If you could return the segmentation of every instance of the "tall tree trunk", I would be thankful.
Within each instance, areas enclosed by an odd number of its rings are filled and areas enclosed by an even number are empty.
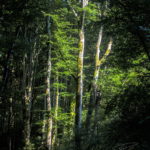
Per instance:
[[[49,42],[48,43],[48,66],[47,70],[48,68],[47,73],[47,87],[46,92],[47,108],[48,113],[47,126],[47,134],[46,145],[48,150],[51,150],[52,146],[52,123],[51,108],[51,95],[50,91],[51,81],[50,83],[51,75],[51,46]],[[47,20],[47,32],[50,40],[50,18],[48,15]]]
[[[43,119],[42,132],[42,147],[46,146],[45,145],[46,139],[46,112],[47,108],[46,101],[46,96],[44,99],[44,110]]]
[[[96,124],[98,116],[98,111],[100,103],[101,95],[100,89],[98,89],[97,82],[99,78],[99,73],[101,65],[105,62],[107,56],[110,54],[112,46],[112,39],[110,36],[110,42],[109,40],[108,46],[102,58],[100,58],[100,49],[103,33],[103,26],[101,26],[99,33],[97,42],[96,47],[95,64],[95,68],[93,78],[91,91],[90,89],[90,100],[87,114],[86,121],[86,126],[87,132],[91,130],[89,130],[91,125],[91,123],[90,125],[92,116],[94,110],[95,110],[94,121],[94,125]]]
[[[99,109],[101,97],[101,92],[97,85],[97,81],[99,77],[99,72],[97,78],[95,81],[94,91],[95,93],[95,102],[94,100],[95,105],[94,103],[95,107],[93,108],[95,108],[94,123],[95,128],[96,127],[96,123],[98,118],[99,112],[98,114],[99,110],[98,112]],[[106,50],[104,56],[99,60],[98,69],[98,73],[100,70],[100,68],[102,64],[103,64],[106,59],[106,57],[110,54],[112,47],[112,37],[110,37],[110,41],[109,42]]]
[[[56,84],[57,82],[56,91],[55,104],[55,111],[54,115],[55,119],[55,127],[53,133],[54,133],[53,136],[53,150],[56,145],[57,147],[57,121],[58,113],[59,99],[59,84],[58,86],[59,80],[58,73],[57,71],[56,78]]]
[[[33,46],[31,44],[31,50],[29,54],[25,53],[24,55],[23,62],[23,82],[22,87],[24,91],[23,104],[23,122],[24,126],[23,133],[24,136],[23,141],[24,145],[24,149],[27,150],[31,149],[30,141],[31,125],[31,116],[32,98],[33,88],[33,84],[35,69],[35,64],[39,53],[37,51],[36,45],[36,41],[35,39]],[[26,30],[25,33],[25,38],[27,38],[26,35]],[[32,38],[31,36],[30,38]]]
[[[75,121],[75,135],[76,149],[79,150],[81,146],[80,143],[81,145],[81,139],[80,135],[81,137],[80,132],[81,127],[82,111],[82,104],[83,88],[83,63],[84,47],[84,32],[82,29],[80,32],[79,50],[78,63],[78,72],[77,87],[76,103],[76,108],[75,112],[76,110]]]
[[[93,77],[92,86],[90,93],[91,93],[90,96],[90,100],[87,114],[86,121],[86,126],[88,132],[89,129],[91,120],[93,109],[94,111],[94,101],[96,101],[97,81],[99,77],[99,71],[100,67],[99,69],[100,52],[100,48],[103,34],[103,26],[101,26],[99,33],[97,42],[96,47],[95,63],[95,68]]]
[[[81,150],[81,127],[82,111],[82,104],[83,88],[83,64],[84,54],[85,40],[84,29],[85,15],[85,11],[83,10],[80,21],[81,25],[80,23],[79,38],[79,48],[78,63],[77,67],[78,71],[77,70],[78,75],[77,82],[76,101],[76,108],[75,112],[76,110],[75,121],[75,149],[77,150]],[[88,0],[84,0],[80,1],[82,2],[82,8],[83,8],[88,4]]]
[[[30,55],[30,60],[28,68],[29,70],[28,69],[29,76],[24,78],[25,82],[24,80],[25,83],[27,79],[28,81],[26,88],[25,86],[25,91],[24,106],[24,111],[25,109],[24,116],[24,142],[25,146],[24,148],[25,150],[30,149],[30,139],[31,127],[30,125],[31,113],[32,97],[33,83],[34,67],[33,69],[34,65],[34,60],[33,55],[34,55],[32,51]]]

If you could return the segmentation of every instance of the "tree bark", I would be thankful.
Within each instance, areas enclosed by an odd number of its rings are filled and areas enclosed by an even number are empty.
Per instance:
[[[96,79],[95,80],[94,86],[95,98],[95,112],[94,121],[95,119],[94,124],[96,125],[97,120],[98,116],[98,112],[100,104],[101,96],[101,92],[97,85],[97,81],[99,77],[99,73],[98,74],[98,75]],[[110,40],[108,44],[107,48],[103,57],[99,60],[98,69],[97,71],[99,72],[100,70],[101,65],[105,62],[107,57],[110,53],[112,48],[112,37],[110,37]]]
[[[78,76],[77,80],[77,84],[76,99],[76,106],[75,113],[76,111],[75,120],[75,149],[77,150],[81,150],[81,128],[82,112],[82,104],[83,88],[83,64],[84,54],[85,40],[84,29],[85,15],[85,11],[83,10],[80,20],[80,24],[79,37],[79,53],[78,57],[77,74],[78,72],[77,78]],[[82,5],[82,8],[85,8],[86,5],[87,7],[88,1],[89,0],[83,0],[81,1]]]
[[[94,103],[92,102],[96,101],[97,81],[99,77],[99,72],[100,66],[99,68],[100,53],[100,49],[103,33],[103,26],[101,26],[99,33],[97,42],[96,47],[95,63],[95,68],[93,77],[92,86],[90,93],[91,93],[90,96],[90,100],[87,114],[86,121],[86,125],[87,131],[89,131],[91,118],[92,117],[92,113],[94,109]]]
[[[58,73],[57,71],[56,78],[56,84],[57,82],[56,90],[55,103],[55,111],[54,114],[55,120],[54,124],[55,122],[55,127],[53,133],[54,133],[53,136],[53,150],[56,145],[57,147],[57,121],[58,113],[59,99],[59,84],[58,86],[59,80]]]
[[[108,55],[110,54],[112,46],[112,37],[110,37],[110,41],[109,42],[106,50],[102,58],[100,58],[100,49],[102,37],[103,27],[101,26],[99,34],[98,39],[96,46],[96,50],[95,63],[95,68],[93,78],[91,91],[90,89],[90,100],[87,114],[86,121],[86,129],[88,133],[90,131],[92,115],[94,110],[95,110],[94,120],[94,124],[96,124],[98,116],[99,104],[100,106],[101,92],[99,88],[98,90],[97,82],[99,78],[99,73],[101,65],[105,62]]]
[[[24,101],[24,113],[23,111],[24,119],[23,117],[24,125],[24,145],[25,143],[24,149],[26,150],[30,149],[30,141],[31,125],[31,121],[30,123],[31,118],[31,114],[32,100],[33,84],[34,69],[35,63],[35,57],[34,59],[35,53],[35,46],[34,44],[33,51],[31,51],[29,60],[29,64],[27,66],[27,62],[24,62],[24,65],[26,66],[23,66],[24,70],[23,75],[24,73],[23,86],[25,87],[23,87],[25,91],[23,92],[25,92]],[[24,55],[26,56],[23,56],[28,58],[26,54]],[[26,58],[24,58],[24,61],[26,61]],[[26,84],[27,81],[27,86]]]
[[[48,61],[47,76],[47,86],[46,93],[47,109],[48,113],[47,126],[47,134],[46,145],[48,150],[51,150],[52,146],[52,123],[51,108],[51,94],[50,90],[51,84],[50,78],[51,80],[51,46],[49,42],[48,43]],[[50,40],[50,18],[48,15],[47,20],[47,33]]]
[[[36,38],[32,46],[31,41],[32,37],[33,38],[30,34],[30,36],[27,40],[27,28],[25,28],[25,37],[26,41],[27,41],[31,44],[31,48],[29,53],[25,52],[23,60],[23,73],[22,88],[24,93],[23,94],[23,99],[22,103],[23,107],[23,145],[24,143],[23,149],[26,150],[30,150],[31,148],[30,138],[31,130],[31,113],[32,101],[33,85],[36,65],[39,52],[36,50],[38,50],[36,44]]]

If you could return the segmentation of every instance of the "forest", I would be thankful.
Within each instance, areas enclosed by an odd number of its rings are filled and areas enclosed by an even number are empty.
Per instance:
[[[0,3],[0,150],[150,150],[150,0],[1,0]]]

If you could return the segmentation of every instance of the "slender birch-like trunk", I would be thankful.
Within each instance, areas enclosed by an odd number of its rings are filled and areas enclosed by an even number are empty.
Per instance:
[[[55,109],[55,116],[57,119],[58,114],[58,110],[59,102],[59,85],[57,85],[56,90],[56,96]],[[59,78],[57,74],[56,78],[56,82],[59,83]]]
[[[100,53],[100,48],[103,34],[103,26],[101,26],[98,37],[98,40],[96,45],[96,49],[95,62],[95,67],[93,80],[93,84],[96,89],[97,86],[97,81],[99,77],[99,73],[100,67],[99,67]]]
[[[47,126],[47,134],[46,141],[46,145],[48,149],[49,150],[51,150],[52,146],[52,123],[51,108],[51,95],[50,91],[51,83],[50,81],[51,77],[51,46],[49,42],[48,43],[48,61],[47,76],[47,84],[46,95],[47,109],[48,113]],[[50,40],[50,18],[48,15],[47,20],[47,32]]]
[[[84,54],[85,40],[84,29],[85,15],[85,11],[83,10],[80,20],[80,24],[81,22],[79,29],[80,27],[79,32],[79,48],[78,63],[77,67],[78,71],[77,86],[76,103],[76,108],[75,112],[76,110],[75,123],[75,148],[76,150],[80,150],[81,148],[81,127],[82,111],[82,104],[83,88],[83,64]],[[86,5],[87,7],[88,1],[89,0],[83,0],[81,1],[82,5],[82,8],[85,8]]]
[[[96,122],[98,113],[100,98],[101,100],[101,93],[99,89],[98,90],[97,82],[99,78],[99,73],[101,65],[105,62],[107,56],[110,54],[112,46],[112,39],[110,36],[110,42],[109,40],[108,46],[102,58],[100,58],[100,51],[101,53],[100,49],[103,33],[103,26],[101,26],[99,33],[97,42],[96,47],[95,64],[95,68],[93,77],[92,86],[92,87],[90,91],[90,100],[87,114],[86,121],[86,125],[87,131],[89,131],[92,115],[94,110],[95,110],[94,121],[95,122]]]
[[[42,146],[44,147],[45,146],[46,138],[46,112],[45,112],[47,109],[46,100],[46,96],[44,99],[44,110],[43,119],[42,132]]]
[[[54,115],[55,119],[55,127],[53,133],[54,131],[53,138],[53,150],[56,145],[57,147],[57,121],[58,113],[59,99],[59,84],[58,86],[59,81],[58,72],[56,75],[56,84],[57,82],[56,90],[55,103],[55,111]]]
[[[107,48],[103,57],[99,60],[98,68],[97,72],[98,71],[97,75],[98,74],[96,81],[95,79],[95,84],[96,86],[94,86],[95,98],[94,104],[95,102],[94,106],[95,110],[94,121],[94,125],[96,128],[96,125],[98,117],[99,111],[98,112],[99,109],[101,97],[101,92],[99,88],[97,87],[97,81],[99,78],[99,73],[101,65],[106,61],[106,57],[110,54],[112,47],[112,38],[111,36],[107,47]]]
[[[99,77],[99,72],[100,66],[99,68],[100,53],[100,49],[103,33],[103,26],[101,26],[99,33],[97,42],[96,47],[95,63],[95,67],[93,79],[92,84],[92,88],[90,92],[91,92],[90,96],[90,100],[87,114],[86,121],[86,125],[87,131],[90,127],[90,125],[93,109],[94,111],[94,101],[96,101],[97,85],[97,81]]]

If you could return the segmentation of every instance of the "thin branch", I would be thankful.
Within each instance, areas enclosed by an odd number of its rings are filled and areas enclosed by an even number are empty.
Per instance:
[[[70,2],[71,1],[67,0],[68,5],[69,5],[73,12],[76,18],[78,19],[78,15],[74,8],[72,7]]]
[[[107,50],[106,50],[104,55],[99,61],[99,67],[106,61],[106,57],[110,54],[112,47],[112,37],[111,37],[109,42],[108,45]]]

